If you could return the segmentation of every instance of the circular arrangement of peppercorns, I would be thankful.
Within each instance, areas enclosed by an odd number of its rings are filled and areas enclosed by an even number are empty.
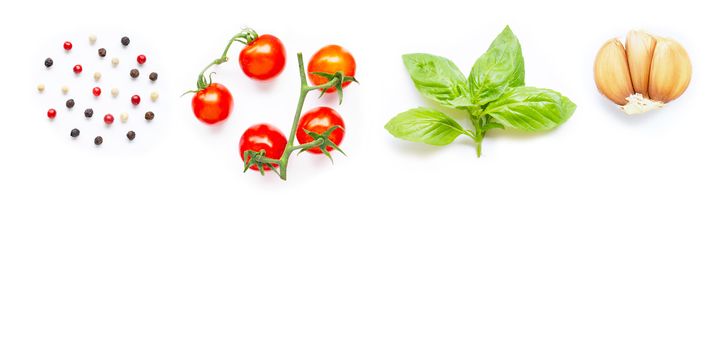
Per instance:
[[[127,35],[119,39],[121,46],[113,39],[103,40],[95,35],[88,35],[85,40],[62,41],[62,47],[51,49],[43,62],[45,71],[54,71],[51,79],[57,79],[56,74],[62,74],[64,80],[40,82],[36,85],[37,94],[55,97],[65,95],[62,99],[67,109],[59,112],[54,108],[46,108],[47,119],[53,120],[52,124],[62,128],[69,126],[63,133],[66,137],[67,130],[70,137],[80,143],[87,141],[97,146],[104,144],[104,138],[110,138],[125,134],[126,140],[134,142],[136,136],[136,123],[148,124],[155,119],[156,115],[153,110],[142,109],[142,96],[151,98],[146,103],[153,105],[158,101],[158,90],[144,90],[147,85],[137,85],[133,87],[126,85],[148,80],[153,88],[158,78],[158,72],[150,70],[151,64],[144,53],[138,53],[129,48],[131,41]],[[129,78],[124,75],[108,74],[108,70],[121,69],[120,60],[134,66],[129,68]],[[83,136],[87,125],[96,132],[94,138],[88,140]],[[119,98],[119,88],[128,89],[130,98]],[[98,124],[92,119],[96,111],[104,116]],[[84,66],[91,70],[91,74],[82,74]],[[107,79],[119,79],[123,76],[125,81],[111,82]],[[103,91],[109,91],[111,96],[103,97]],[[144,112],[144,120],[135,117]],[[116,114],[122,123],[114,123]],[[111,60],[104,60],[111,50]],[[135,64],[130,62],[135,58]],[[115,134],[122,129],[121,134]],[[97,125],[102,125],[100,130]],[[112,145],[117,143],[107,142]]]

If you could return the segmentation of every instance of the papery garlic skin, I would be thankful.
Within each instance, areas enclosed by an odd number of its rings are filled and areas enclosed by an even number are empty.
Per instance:
[[[659,39],[652,58],[649,89],[649,94],[651,99],[667,103],[680,97],[686,90],[691,81],[692,73],[692,67],[690,59],[686,51],[680,44],[673,40],[667,39]]]
[[[656,39],[649,34],[641,31],[630,31],[627,36],[625,47],[632,84],[635,92],[642,95],[643,97],[648,98],[649,80],[652,59],[656,45]]]
[[[634,91],[629,71],[626,52],[623,45],[617,39],[613,39],[605,43],[596,56],[594,71],[595,75],[595,80],[597,87],[601,93],[614,102],[620,105],[627,105],[626,98],[634,94]]]

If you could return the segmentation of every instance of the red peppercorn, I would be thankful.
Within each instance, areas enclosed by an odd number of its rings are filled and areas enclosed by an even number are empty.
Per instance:
[[[134,105],[139,105],[141,101],[141,100],[140,96],[136,95],[133,95],[131,98],[131,103]]]
[[[101,92],[101,88],[97,87],[94,87],[92,91],[93,95],[98,97],[99,95],[100,97],[102,90]]]
[[[48,118],[53,119],[56,117],[57,113],[55,109],[49,109],[47,113]]]
[[[67,41],[65,41],[63,46],[66,51],[70,51],[71,50],[73,46],[71,42]]]
[[[114,118],[113,115],[109,114],[108,114],[104,116],[104,122],[109,125],[113,123],[114,122]]]
[[[83,69],[81,65],[75,65],[73,68],[73,70],[75,74],[79,74],[81,73]]]
[[[143,65],[146,61],[146,56],[142,54],[137,57],[137,62],[141,65]]]

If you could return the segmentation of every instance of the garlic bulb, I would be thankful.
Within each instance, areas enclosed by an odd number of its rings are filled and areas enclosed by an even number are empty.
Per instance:
[[[595,62],[594,72],[596,85],[601,93],[618,105],[627,114],[638,114],[663,107],[667,103],[676,99],[684,93],[690,83],[692,71],[690,59],[684,48],[674,40],[656,37],[641,31],[630,31],[626,39],[626,48],[618,39],[613,39],[605,43],[598,53]]]

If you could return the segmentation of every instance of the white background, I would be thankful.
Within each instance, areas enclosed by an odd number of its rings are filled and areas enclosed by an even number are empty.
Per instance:
[[[700,2],[622,1],[575,2],[567,1],[434,2],[216,1],[198,3],[65,1],[16,3],[2,11],[0,172],[0,349],[709,349],[713,348],[713,225],[710,218],[713,175],[709,78],[713,77],[710,12]],[[559,130],[538,136],[496,131],[485,140],[483,158],[476,160],[473,145],[466,138],[442,149],[394,140],[382,127],[391,116],[415,106],[428,105],[415,91],[399,59],[406,52],[427,52],[452,58],[465,72],[507,23],[523,43],[528,84],[560,90],[579,105],[575,116]],[[71,36],[77,48],[94,31],[102,39],[130,35],[160,69],[164,113],[131,144],[112,144],[100,149],[71,139],[44,115],[47,107],[35,90],[46,54]],[[289,182],[242,171],[237,148],[242,130],[257,122],[271,122],[287,133],[297,97],[296,51],[310,54],[328,43],[339,43],[353,52],[361,85],[349,87],[340,112],[347,123],[346,157],[336,155],[334,164],[306,153],[290,162]],[[687,93],[664,110],[637,117],[626,117],[597,93],[592,78],[592,61],[602,42],[636,27],[679,40],[690,52],[695,76]],[[289,52],[288,67],[276,81],[264,85],[246,79],[233,60],[218,70],[218,79],[232,90],[237,105],[231,118],[221,127],[207,127],[191,116],[190,97],[177,97],[192,86],[201,67],[219,55],[227,39],[245,25],[281,37]],[[336,103],[311,96],[306,106]]]

